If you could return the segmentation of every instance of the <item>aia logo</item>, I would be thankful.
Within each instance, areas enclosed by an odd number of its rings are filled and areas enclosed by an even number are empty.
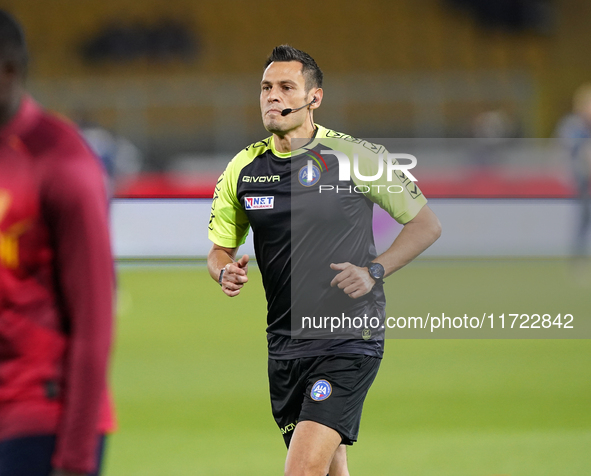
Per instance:
[[[311,398],[316,401],[321,401],[325,400],[330,396],[332,392],[332,388],[330,384],[327,380],[321,379],[314,383],[312,387],[311,394]]]
[[[311,159],[307,161],[307,164],[300,169],[298,173],[298,179],[301,185],[308,187],[315,185],[320,180],[322,168],[323,170],[328,171],[326,163],[321,155],[312,150],[309,151],[313,154],[305,154]]]

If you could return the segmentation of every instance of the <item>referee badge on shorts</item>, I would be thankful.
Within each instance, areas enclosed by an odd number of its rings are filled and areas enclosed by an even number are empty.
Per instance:
[[[332,388],[330,384],[327,380],[321,379],[314,383],[312,387],[311,394],[311,398],[316,401],[321,401],[325,400],[330,396],[332,392]]]

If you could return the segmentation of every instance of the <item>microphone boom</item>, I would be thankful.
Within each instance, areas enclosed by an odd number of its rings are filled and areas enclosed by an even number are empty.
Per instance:
[[[281,113],[282,116],[286,116],[291,113],[300,110],[305,107],[309,106],[316,101],[316,100],[315,96],[312,101],[296,109],[288,108],[282,110]]]

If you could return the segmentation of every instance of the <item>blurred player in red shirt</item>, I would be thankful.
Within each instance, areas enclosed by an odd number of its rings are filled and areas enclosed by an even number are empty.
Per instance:
[[[105,434],[113,425],[107,394],[106,377],[112,330],[114,276],[109,236],[104,175],[98,160],[89,150],[75,127],[43,111],[25,92],[23,87],[27,66],[27,52],[23,33],[17,21],[0,9],[0,476],[68,476],[98,474]]]

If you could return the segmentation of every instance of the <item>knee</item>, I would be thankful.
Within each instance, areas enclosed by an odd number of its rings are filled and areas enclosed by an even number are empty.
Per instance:
[[[307,466],[301,465],[296,468],[286,467],[284,472],[284,476],[328,476],[328,472],[326,469],[313,466]]]

